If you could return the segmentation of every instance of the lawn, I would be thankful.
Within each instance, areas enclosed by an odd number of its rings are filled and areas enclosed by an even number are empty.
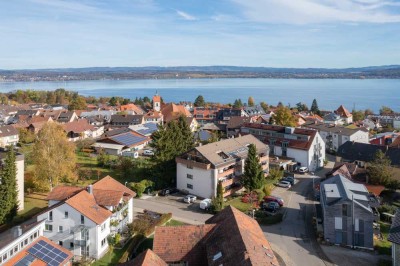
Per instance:
[[[241,201],[241,197],[235,197],[237,198],[233,198],[233,199],[226,202],[225,201],[225,206],[231,205],[236,208],[245,213],[246,213],[253,208],[252,207],[250,203],[245,203]]]
[[[96,261],[92,264],[90,265],[97,266],[101,266],[116,265],[118,264],[120,259],[128,247],[130,243],[126,243],[124,247],[121,249],[110,249],[100,260]]]
[[[383,237],[383,240],[381,240],[375,239],[374,242],[375,247],[377,250],[379,254],[391,255],[391,242],[390,242],[387,240],[390,228],[391,225],[389,223],[381,222],[383,221],[379,222],[380,226],[381,233]]]
[[[46,200],[47,194],[43,193],[32,193],[28,195],[26,194],[25,193],[24,202],[24,210],[18,212],[18,216],[14,218],[14,222],[17,223],[27,220],[41,211],[48,206],[48,201]]]
[[[176,226],[187,225],[186,223],[179,221],[171,219],[170,221],[165,224],[165,226]]]

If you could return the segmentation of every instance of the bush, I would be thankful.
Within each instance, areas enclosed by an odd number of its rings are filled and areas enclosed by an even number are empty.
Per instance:
[[[137,183],[133,182],[132,181],[129,185],[133,191],[135,191],[137,193],[137,197],[139,197],[140,198],[143,194],[146,188],[154,185],[154,182],[153,182],[149,180],[145,179]]]
[[[263,189],[263,194],[264,192],[265,196],[270,196],[272,192],[273,188],[274,187],[270,184],[266,185],[265,185]]]
[[[274,215],[271,216],[262,211],[256,211],[255,215],[255,219],[262,225],[272,225],[277,223],[282,222],[283,218],[283,214],[282,213],[278,213]]]
[[[121,239],[121,235],[118,233],[117,232],[114,238],[116,238],[114,240],[116,245],[118,245],[120,243]]]
[[[167,214],[162,214],[158,221],[155,223],[150,225],[145,232],[145,235],[148,236],[154,232],[156,226],[160,226],[164,224],[169,221],[172,217],[172,213],[165,213]]]
[[[128,261],[130,254],[132,254],[137,248],[145,238],[145,236],[141,234],[140,234],[133,237],[128,246],[126,251],[124,252],[119,261],[119,263],[124,263]]]

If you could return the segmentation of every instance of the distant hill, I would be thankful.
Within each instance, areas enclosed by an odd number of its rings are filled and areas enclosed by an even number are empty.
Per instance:
[[[400,79],[400,65],[389,65],[385,66],[370,66],[366,67],[337,69],[331,68],[283,68],[261,67],[225,66],[188,66],[166,67],[153,66],[143,67],[102,67],[39,69],[0,70],[0,81],[36,81],[81,80],[118,79],[158,79],[179,78],[183,79],[188,78],[280,78],[327,79],[381,79],[385,78],[396,79]]]

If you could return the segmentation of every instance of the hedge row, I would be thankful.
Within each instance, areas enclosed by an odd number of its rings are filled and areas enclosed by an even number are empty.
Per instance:
[[[157,226],[160,226],[164,224],[169,221],[172,217],[172,213],[165,213],[167,214],[162,214],[159,219],[156,223],[150,225],[148,229],[145,231],[145,235],[148,236],[152,234],[155,230],[156,225]]]

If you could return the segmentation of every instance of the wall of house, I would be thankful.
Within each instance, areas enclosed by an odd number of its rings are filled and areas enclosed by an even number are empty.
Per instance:
[[[10,145],[14,145],[14,146],[18,143],[19,139],[19,135],[11,135],[13,136],[8,136],[1,138],[1,142],[0,140],[1,147],[5,148],[6,147]]]
[[[81,213],[76,210],[67,204],[65,202],[64,204],[37,216],[37,220],[47,219],[46,221],[46,225],[53,225],[52,231],[44,231],[44,236],[51,240],[55,240],[59,245],[59,238],[63,235],[68,235],[63,241],[62,246],[72,251],[74,255],[81,256],[80,246],[74,244],[72,249],[70,244],[74,242],[74,237],[80,234],[70,234],[77,226],[81,225]],[[99,258],[99,253],[98,244],[99,240],[97,224],[88,218],[86,216],[84,220],[84,226],[88,227],[89,233],[89,257]],[[52,210],[53,219],[51,222],[49,219],[49,214]],[[109,219],[106,227],[108,231],[107,236],[109,233]],[[63,226],[63,231],[59,233],[59,226]],[[65,212],[68,212],[68,218],[65,217]],[[77,238],[79,241],[80,237]]]
[[[105,253],[107,253],[109,247],[107,239],[110,233],[110,218],[109,218],[102,224],[106,226],[98,225],[97,225],[95,229],[96,233],[95,236],[96,238],[94,242],[95,242],[96,253],[95,256],[96,259],[100,259]]]
[[[207,170],[194,167],[191,169],[187,168],[187,165],[181,163],[177,163],[177,189],[188,192],[190,194],[196,195],[200,197],[206,198],[210,198],[215,195],[216,191],[216,181],[215,179],[217,175],[215,169],[211,169]],[[187,174],[193,175],[193,179],[187,178]],[[190,184],[194,187],[191,189],[187,187],[187,184]]]
[[[22,155],[17,155],[16,164],[17,171],[16,176],[17,180],[18,196],[18,205],[19,209],[18,210],[20,211],[24,209],[24,156]]]
[[[393,128],[398,129],[400,129],[400,118],[395,118],[393,121]]]
[[[312,143],[311,144],[310,148],[307,153],[308,157],[308,167],[310,171],[314,171],[321,167],[323,167],[325,156],[325,152],[326,148],[325,143],[319,133],[317,132]],[[316,154],[318,154],[318,158],[313,157]]]

